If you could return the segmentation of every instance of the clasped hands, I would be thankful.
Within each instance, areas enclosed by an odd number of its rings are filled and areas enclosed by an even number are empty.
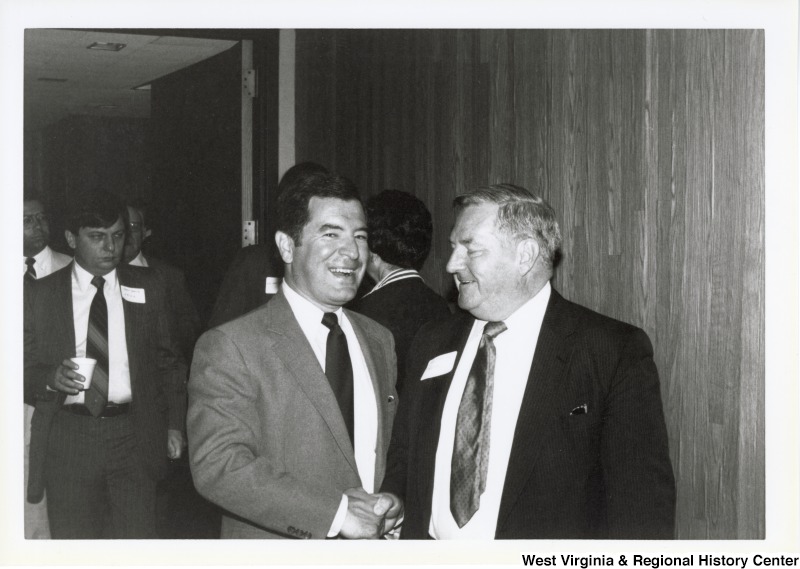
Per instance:
[[[389,493],[368,494],[363,488],[353,488],[344,491],[348,498],[347,513],[339,533],[341,537],[352,539],[377,539],[383,537],[397,527],[403,518],[403,504],[399,497]]]

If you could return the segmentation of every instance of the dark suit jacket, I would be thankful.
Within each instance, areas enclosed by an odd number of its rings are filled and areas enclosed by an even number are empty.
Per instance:
[[[446,301],[432,290],[420,278],[408,278],[388,284],[373,292],[353,302],[349,308],[371,318],[389,329],[394,336],[398,367],[397,392],[402,395],[403,384],[405,377],[406,360],[412,340],[423,324],[432,320],[444,318],[451,314]]]
[[[208,323],[209,329],[234,319],[266,303],[274,294],[266,294],[266,278],[271,277],[279,279],[283,277],[284,268],[281,260],[276,256],[275,245],[271,243],[264,243],[243,248],[238,251],[224,278]]]
[[[352,444],[333,391],[282,291],[264,306],[202,335],[196,346],[189,385],[188,429],[190,462],[196,487],[205,498],[228,510],[222,521],[222,538],[326,538],[345,489],[361,486]],[[396,409],[394,345],[390,332],[364,316],[347,311],[348,316],[363,352],[375,391],[378,425],[374,486],[378,488],[383,478],[387,450]]]
[[[173,324],[172,333],[178,344],[185,359],[189,361],[192,355],[195,343],[201,331],[200,318],[187,287],[186,279],[183,271],[157,258],[148,256],[146,258],[149,268],[160,273],[166,285],[167,303],[170,315],[173,316]]]
[[[499,539],[567,538],[664,539],[673,538],[675,491],[657,373],[649,340],[642,330],[598,314],[565,300],[553,289],[544,318],[516,428],[503,491],[495,537]],[[431,514],[434,468],[443,404],[458,361],[448,374],[419,381],[430,359],[457,350],[459,359],[474,320],[469,314],[459,313],[449,320],[431,323],[422,328],[411,349],[409,378],[394,431],[383,489],[405,497],[405,518],[401,538],[420,539],[427,538]],[[588,412],[574,415],[573,410],[586,403]]]
[[[128,287],[144,289],[146,303],[123,302],[126,338],[132,389],[131,410],[140,444],[140,459],[154,479],[163,476],[167,466],[167,428],[184,430],[186,404],[185,387],[186,367],[170,334],[164,283],[158,275],[141,267],[119,266],[117,272],[120,284]],[[76,345],[72,312],[71,279],[73,263],[36,282],[26,291],[24,317],[24,372],[25,388],[37,402],[32,422],[28,500],[35,503],[42,499],[47,445],[52,417],[63,403],[66,394],[48,391],[45,385],[63,359],[75,356]]]

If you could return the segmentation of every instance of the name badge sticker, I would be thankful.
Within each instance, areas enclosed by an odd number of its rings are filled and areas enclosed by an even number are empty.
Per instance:
[[[440,376],[449,372],[452,370],[458,353],[454,351],[449,353],[438,356],[430,360],[420,380],[425,380],[434,377]]]
[[[266,277],[265,290],[265,294],[276,294],[278,291],[281,284],[282,279],[274,277]]]
[[[121,288],[121,294],[123,299],[129,302],[144,304],[146,302],[145,295],[145,290],[141,288],[133,288],[122,285]]]

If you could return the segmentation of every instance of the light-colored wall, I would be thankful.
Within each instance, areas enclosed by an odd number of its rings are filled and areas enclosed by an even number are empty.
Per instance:
[[[678,487],[677,538],[764,538],[764,33],[758,30],[465,30],[298,30],[296,38],[296,159],[317,161],[355,180],[367,195],[389,187],[413,192],[426,201],[435,218],[435,243],[423,276],[442,293],[452,285],[444,270],[449,253],[448,234],[453,220],[450,204],[455,194],[477,185],[505,181],[517,183],[545,196],[560,215],[564,236],[564,257],[553,284],[568,298],[644,328],[654,342]]]

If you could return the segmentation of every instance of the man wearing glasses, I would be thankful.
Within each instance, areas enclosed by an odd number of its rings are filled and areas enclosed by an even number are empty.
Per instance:
[[[52,250],[48,245],[50,236],[48,219],[41,200],[37,195],[25,194],[23,200],[23,242],[24,280],[26,289],[28,283],[45,276],[69,264],[72,257]],[[47,515],[46,499],[35,505],[25,501],[24,520],[24,534],[26,539],[50,539],[50,533]],[[24,473],[26,487],[29,471],[29,458],[31,423],[34,407],[33,401],[26,392],[24,408],[24,437],[25,442],[24,465]]]

